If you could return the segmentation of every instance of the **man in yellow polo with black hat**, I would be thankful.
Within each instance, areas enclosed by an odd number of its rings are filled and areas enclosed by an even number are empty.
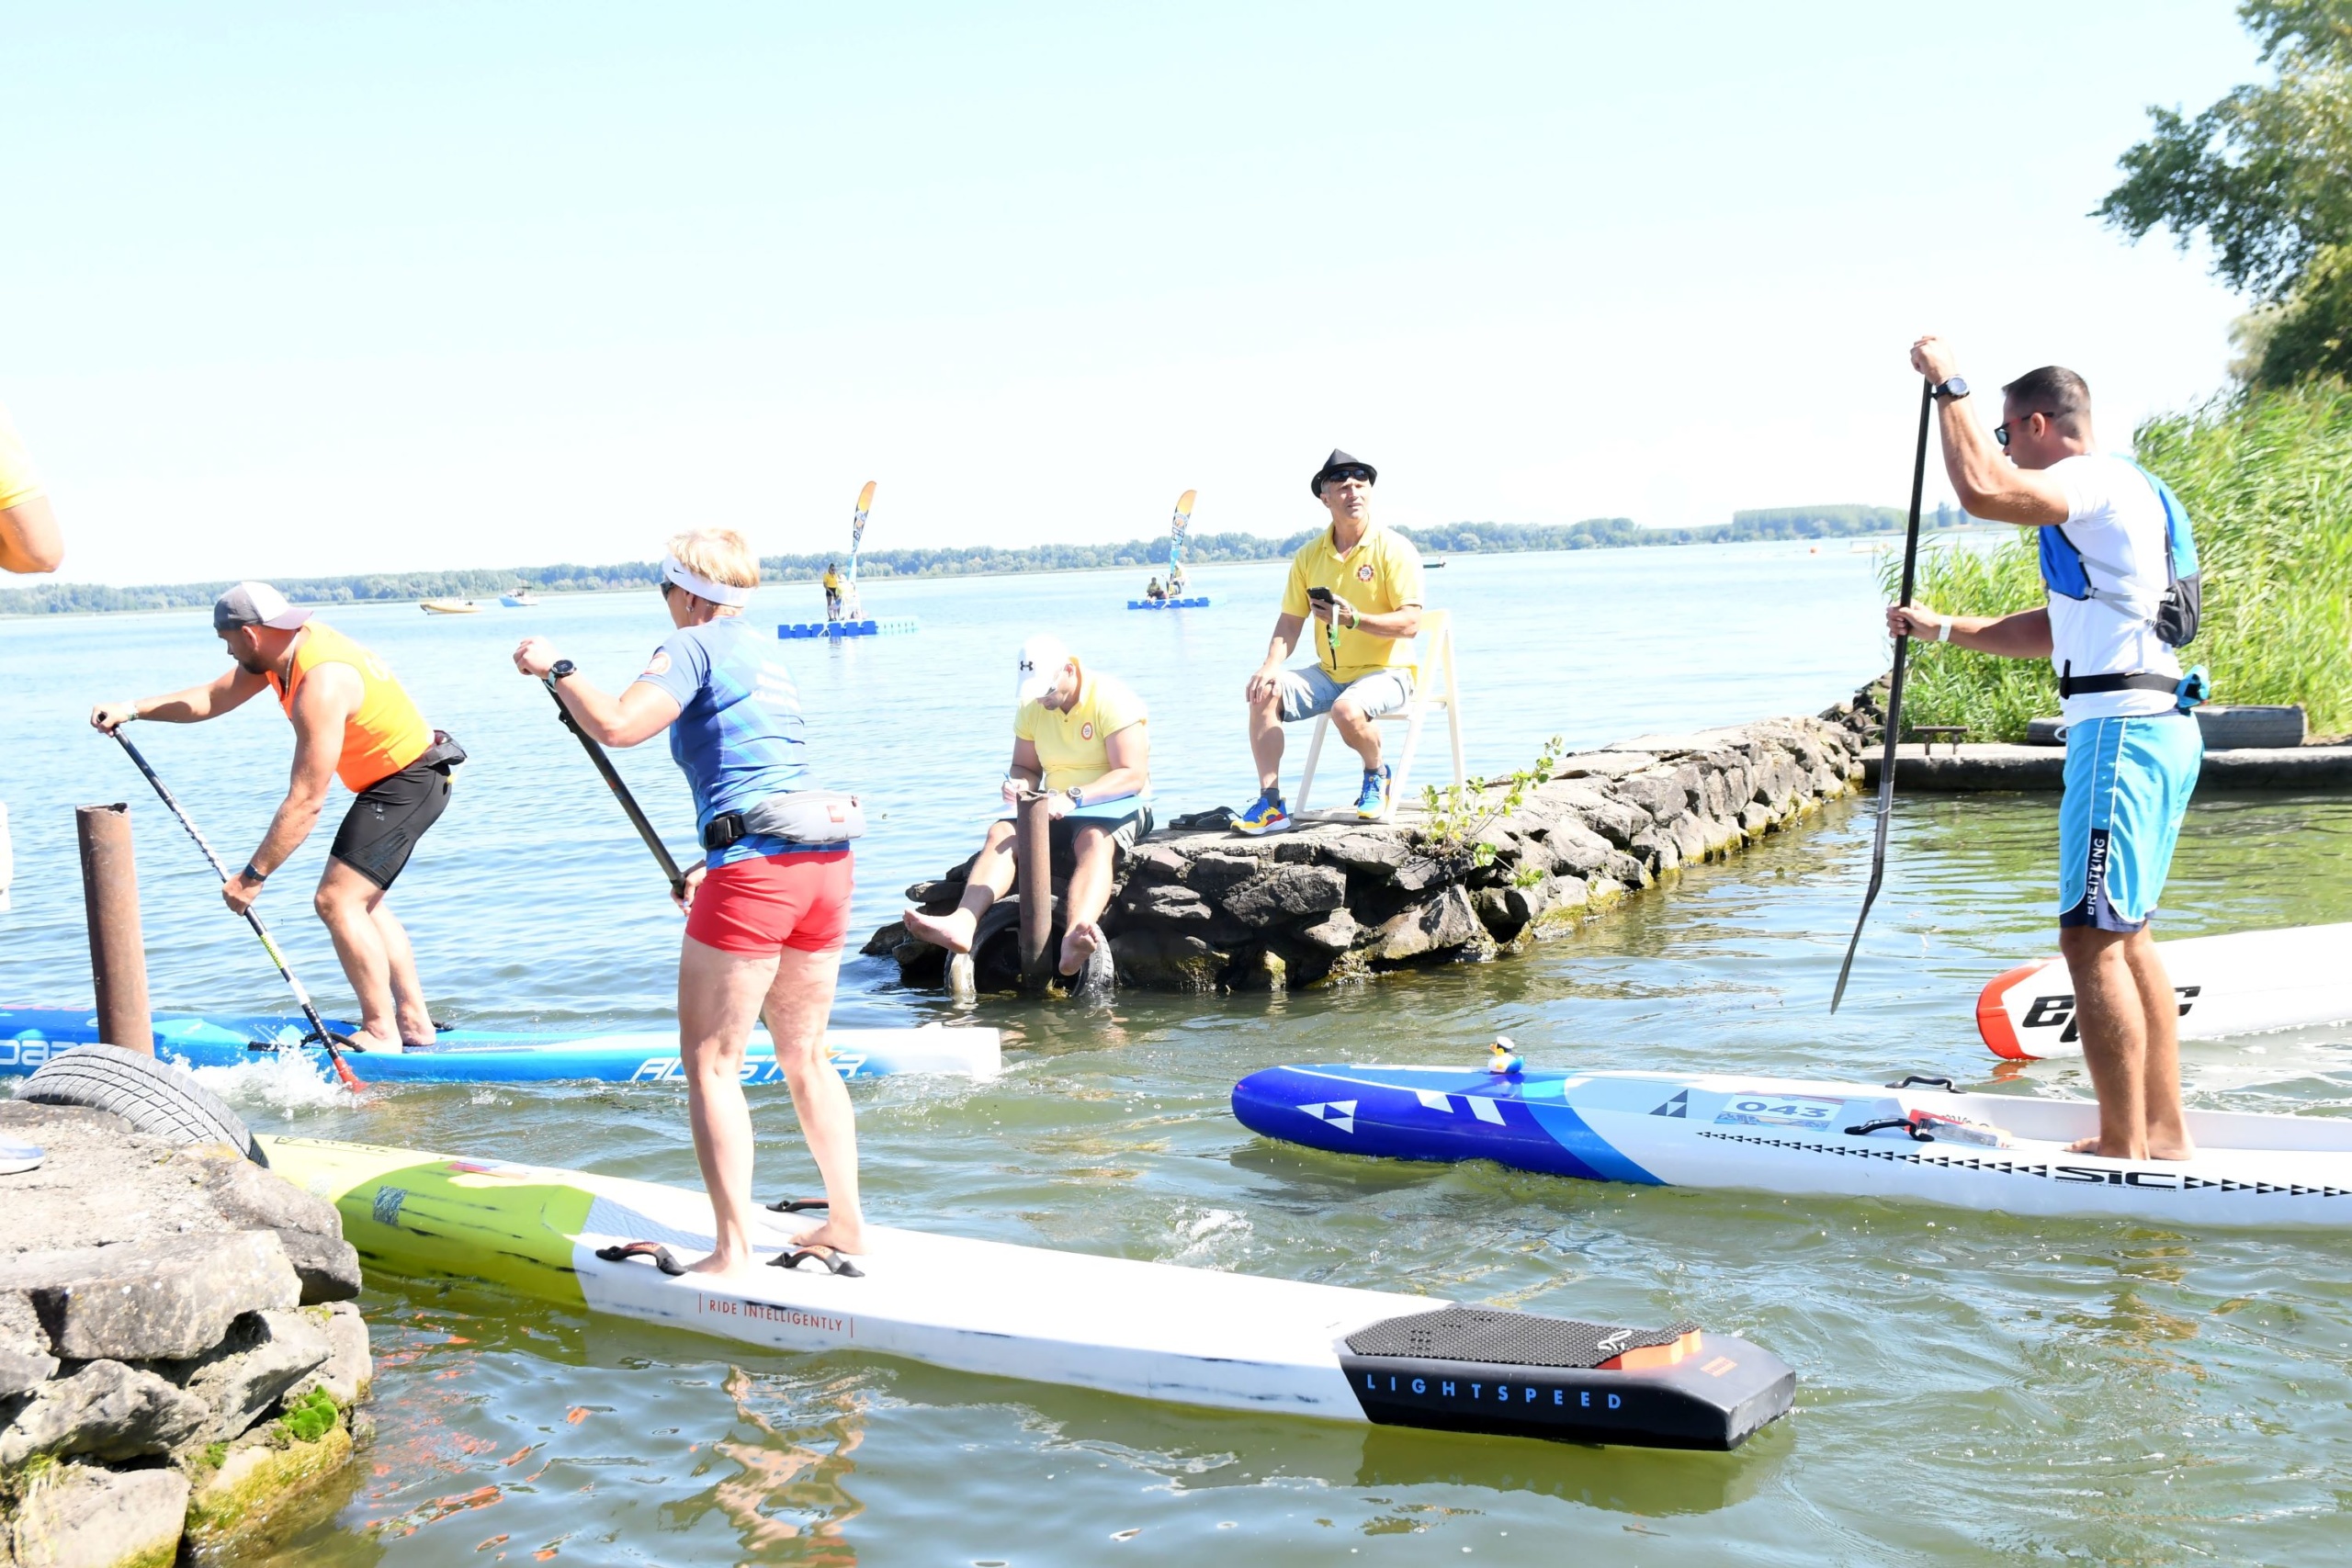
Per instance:
[[[1377,472],[1371,465],[1335,448],[1311,480],[1311,490],[1330,513],[1331,525],[1295,552],[1266,657],[1247,685],[1250,739],[1261,795],[1235,823],[1236,831],[1253,836],[1283,831],[1292,825],[1280,790],[1280,766],[1284,749],[1283,725],[1325,715],[1364,767],[1356,812],[1363,819],[1377,819],[1386,808],[1392,781],[1374,719],[1405,705],[1413,694],[1412,640],[1419,630],[1423,604],[1423,567],[1412,542],[1371,520],[1370,501]],[[1313,627],[1317,662],[1298,669],[1283,668],[1302,631]]]

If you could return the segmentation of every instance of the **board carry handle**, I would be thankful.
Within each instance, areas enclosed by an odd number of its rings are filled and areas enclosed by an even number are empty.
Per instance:
[[[1865,1135],[1880,1130],[1902,1129],[1916,1141],[1928,1142],[1937,1141],[1934,1134],[1921,1130],[1907,1115],[1879,1118],[1843,1129],[1847,1135]]]
[[[1952,1079],[1947,1076],[1932,1075],[1908,1074],[1899,1080],[1886,1085],[1889,1089],[1901,1089],[1917,1087],[1939,1088],[1948,1092],[1958,1094],[1962,1092]]]

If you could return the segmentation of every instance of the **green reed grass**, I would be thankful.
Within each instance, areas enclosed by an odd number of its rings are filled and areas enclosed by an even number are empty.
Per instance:
[[[2315,734],[2352,729],[2352,392],[2340,382],[2218,399],[2191,412],[2149,420],[2134,434],[2137,458],[2173,486],[2193,520],[2204,579],[2202,627],[2183,660],[2208,666],[2219,703],[2302,704]],[[2054,677],[2046,660],[2006,660],[1940,645],[1914,643],[1905,696],[1905,725],[1965,724],[1973,740],[2022,740],[2030,718],[2059,712]],[[2033,532],[2022,529],[1990,550],[1951,548],[1922,553],[1916,600],[1943,612],[1994,615],[2042,604]],[[1890,552],[1881,570],[1890,597],[1899,583],[1900,557]]]

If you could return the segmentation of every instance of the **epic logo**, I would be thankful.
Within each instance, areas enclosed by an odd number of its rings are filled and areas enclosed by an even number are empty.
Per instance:
[[[2079,1041],[2078,1021],[2075,1011],[2075,995],[2068,993],[2040,996],[2033,998],[2019,1026],[2026,1030],[2059,1028],[2064,1031],[2059,1036],[2061,1043],[2075,1043]],[[2197,997],[2201,994],[2201,986],[2175,987],[2176,995],[2181,999],[2177,1013],[2184,1017],[2188,1014]]]

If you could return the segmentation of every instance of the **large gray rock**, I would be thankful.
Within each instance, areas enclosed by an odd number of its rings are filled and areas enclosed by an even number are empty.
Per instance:
[[[285,1393],[284,1398],[289,1404],[303,1397],[313,1388],[322,1388],[339,1405],[349,1407],[367,1398],[372,1381],[373,1363],[368,1328],[358,1308],[349,1302],[339,1302],[309,1315],[318,1322],[331,1348],[327,1360]]]
[[[120,1568],[126,1564],[168,1564],[176,1558],[190,1496],[190,1479],[180,1471],[164,1466],[120,1472],[68,1465],[54,1472],[47,1483],[32,1490],[14,1515],[0,1515],[0,1563],[12,1568]]]
[[[1337,908],[1323,919],[1302,929],[1296,933],[1300,941],[1326,952],[1341,953],[1352,948],[1363,933],[1353,913],[1345,908]]]
[[[17,1291],[28,1297],[55,1353],[69,1359],[178,1359],[199,1355],[220,1341],[232,1321],[247,1312],[294,1307],[300,1299],[302,1285],[274,1231],[248,1231],[224,1235],[183,1235],[108,1247],[22,1253],[0,1259],[0,1292]]]
[[[1597,834],[1621,850],[1630,848],[1633,839],[1652,826],[1652,821],[1646,812],[1626,801],[1612,798],[1605,803],[1591,818],[1590,826]]]
[[[1448,886],[1435,897],[1404,910],[1385,924],[1368,951],[1370,956],[1380,961],[1398,962],[1433,953],[1484,945],[1487,936],[1466,891],[1459,886]]]
[[[19,1292],[0,1292],[0,1402],[26,1393],[57,1372],[61,1363],[50,1350],[48,1337],[28,1300]]]
[[[1220,895],[1258,874],[1262,868],[1261,857],[1220,851],[1193,856],[1186,880],[1193,888],[1210,896]],[[1266,856],[1272,856],[1270,845]]]
[[[1567,873],[1583,878],[1606,868],[1612,847],[1610,841],[1577,821],[1563,821],[1551,828],[1544,839],[1554,874]]]
[[[281,1396],[327,1362],[334,1349],[324,1326],[296,1310],[251,1313],[238,1319],[220,1346],[183,1368],[182,1383],[187,1393],[202,1401],[208,1414],[201,1438],[209,1442],[237,1438],[278,1403]]]
[[[1246,925],[1261,929],[1337,909],[1346,901],[1346,876],[1340,871],[1324,866],[1279,864],[1227,893],[1225,906],[1229,913]]]
[[[83,1455],[114,1461],[166,1452],[201,1432],[211,1412],[201,1397],[188,1393],[155,1373],[102,1359],[43,1383],[6,1427],[0,1429],[0,1471],[18,1466],[36,1455]]]
[[[1149,927],[1120,931],[1110,940],[1119,984],[1182,993],[1208,993],[1216,991],[1232,955],[1189,932]]]
[[[362,1284],[361,1266],[356,1248],[346,1241],[305,1230],[282,1230],[276,1232],[300,1282],[300,1304],[312,1305],[356,1299]]]
[[[1158,882],[1139,886],[1131,885],[1120,899],[1121,909],[1132,918],[1146,921],[1168,924],[1199,923],[1205,926],[1216,919],[1217,910],[1200,892],[1182,883]]]
[[[1639,807],[1656,822],[1667,821],[1685,809],[1688,803],[1687,793],[1679,778],[1679,769],[1658,768],[1628,776],[1617,781],[1617,790],[1621,798]]]

